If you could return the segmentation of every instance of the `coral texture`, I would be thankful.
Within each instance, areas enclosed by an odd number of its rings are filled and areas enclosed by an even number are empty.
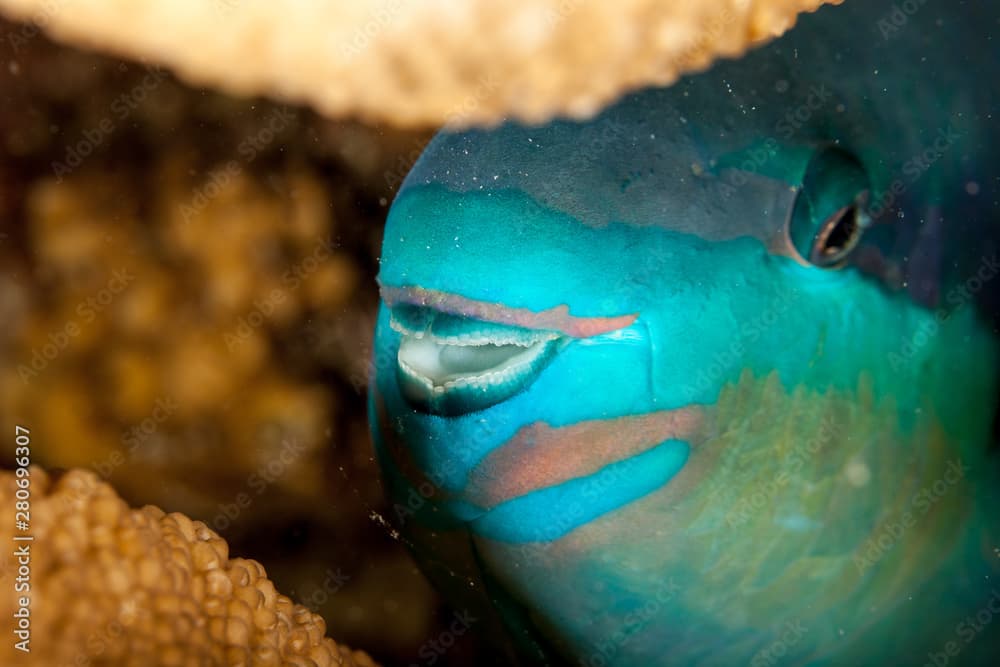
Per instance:
[[[86,468],[95,472],[133,506],[158,505],[202,521],[226,539],[234,552],[258,558],[280,590],[325,617],[341,641],[377,650],[379,662],[408,664],[445,616],[435,612],[440,602],[401,545],[369,516],[391,512],[381,490],[368,436],[364,397],[378,295],[374,277],[385,206],[426,140],[426,133],[380,129],[317,117],[312,111],[188,88],[164,71],[54,44],[38,31],[0,20],[0,41],[20,40],[15,66],[0,68],[0,87],[11,103],[0,107],[0,382],[0,423],[21,423],[32,429],[32,461],[48,469]],[[13,446],[1,449],[0,466],[13,467]]]
[[[74,470],[55,480],[39,467],[30,468],[31,520],[29,530],[32,542],[12,542],[15,531],[13,519],[0,523],[0,538],[5,544],[28,545],[30,599],[31,654],[20,653],[8,640],[0,649],[0,664],[137,666],[242,665],[312,667],[334,665],[369,667],[375,664],[365,653],[352,651],[327,638],[324,619],[278,593],[257,561],[229,557],[227,543],[202,523],[177,513],[166,514],[152,505],[133,510],[93,473]],[[0,472],[0,505],[6,518],[14,517],[15,474]],[[8,553],[0,565],[0,584],[9,591],[24,562]],[[5,637],[13,636],[16,596],[2,595],[0,601]]]
[[[613,3],[600,0],[427,0],[419,3],[396,0],[270,2],[266,0],[184,0],[176,2],[145,0],[0,0],[0,9],[12,17],[35,22],[58,38],[170,66],[191,83],[215,85],[238,94],[265,94],[309,104],[327,115],[351,115],[399,124],[490,123],[508,115],[539,122],[555,115],[588,116],[625,91],[649,85],[666,85],[685,72],[706,67],[715,57],[731,57],[790,28],[799,12],[817,9],[825,0],[625,0]]]
[[[338,247],[325,187],[309,172],[286,173],[285,196],[266,191],[237,163],[217,168],[199,188],[180,183],[187,167],[167,164],[156,177],[166,198],[143,213],[124,195],[129,186],[105,173],[37,181],[28,196],[28,229],[39,266],[34,275],[53,298],[51,310],[37,294],[26,295],[27,314],[9,318],[14,330],[25,333],[11,358],[25,360],[16,367],[0,363],[0,413],[17,414],[43,431],[43,446],[62,443],[61,452],[40,451],[40,464],[91,468],[129,494],[157,479],[162,483],[174,479],[196,499],[215,492],[206,477],[217,472],[212,460],[223,453],[232,474],[230,496],[247,487],[249,475],[257,474],[262,485],[312,497],[325,482],[317,462],[328,445],[338,403],[320,383],[293,378],[275,359],[271,334],[293,326],[312,311],[338,312],[349,305],[361,279],[355,261]],[[95,382],[114,389],[106,392],[92,392]],[[161,235],[157,243],[144,243],[150,233]],[[136,467],[156,473],[132,477]],[[26,286],[11,279],[11,291]],[[199,514],[215,506],[209,500]]]

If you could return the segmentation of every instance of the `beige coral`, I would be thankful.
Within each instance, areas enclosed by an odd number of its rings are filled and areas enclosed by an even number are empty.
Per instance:
[[[58,38],[168,65],[190,82],[217,86],[238,94],[266,94],[311,105],[327,115],[358,115],[368,120],[401,124],[488,123],[510,115],[537,122],[555,115],[588,116],[628,89],[673,82],[681,73],[705,67],[715,57],[739,55],[750,47],[789,29],[799,12],[815,10],[824,0],[527,0],[425,0],[417,3],[400,0],[301,0],[292,4],[261,0],[0,0],[0,9],[12,17],[33,21]]]
[[[297,455],[272,482],[296,496],[314,497],[323,486],[320,465],[339,403],[327,386],[298,377],[274,357],[285,330],[297,328],[313,306],[337,312],[349,304],[360,281],[354,260],[330,240],[339,232],[328,205],[328,189],[305,167],[283,173],[288,192],[277,194],[244,170],[219,183],[215,196],[196,201],[197,187],[172,175],[172,166],[162,166],[154,195],[163,199],[144,213],[115,192],[130,190],[127,181],[84,168],[60,181],[40,179],[29,188],[25,227],[39,263],[39,281],[20,316],[10,318],[15,334],[0,366],[0,415],[16,414],[39,425],[38,464],[91,467],[127,495],[206,517],[245,488],[247,477],[266,465],[285,442],[294,443]],[[190,490],[194,503],[150,494],[150,477],[162,482],[173,479]],[[31,366],[34,354],[69,325],[74,329],[59,354]],[[226,461],[227,480],[212,464],[217,457]],[[114,389],[105,393],[89,389],[98,381]],[[124,277],[119,286],[112,277],[117,270]],[[144,243],[154,233],[162,243]],[[211,433],[224,433],[224,439],[213,441]]]
[[[11,592],[20,567],[26,566],[31,574],[20,573],[22,580],[30,582],[30,591],[0,596],[3,636],[14,637],[18,596],[29,596],[31,654],[18,651],[10,640],[0,645],[0,664],[136,666],[241,665],[303,667],[370,667],[375,664],[365,653],[352,651],[325,637],[326,629],[322,618],[277,592],[259,562],[229,556],[226,542],[202,523],[177,513],[167,514],[152,505],[134,511],[91,472],[73,470],[55,480],[37,466],[30,469],[30,526],[27,531],[14,531],[15,475],[11,472],[0,473],[0,507],[6,520],[0,524],[0,542],[28,549],[29,558],[12,557],[9,551],[0,563],[0,586]],[[15,534],[33,536],[33,541],[12,541]]]

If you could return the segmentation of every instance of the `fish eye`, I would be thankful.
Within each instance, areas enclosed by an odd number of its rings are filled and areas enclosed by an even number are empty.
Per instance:
[[[821,226],[814,240],[808,258],[811,264],[824,268],[832,268],[841,266],[860,240],[864,230],[871,222],[865,210],[869,192],[863,191],[855,201],[833,213]]]
[[[871,221],[868,213],[869,187],[867,175],[863,167],[852,155],[837,147],[826,147],[816,153],[807,166],[789,221],[789,238],[801,260],[813,266],[825,269],[834,269],[843,267]]]

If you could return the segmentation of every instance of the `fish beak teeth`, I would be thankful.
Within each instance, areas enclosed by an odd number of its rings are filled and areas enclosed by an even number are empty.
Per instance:
[[[448,336],[435,335],[433,323],[422,331],[414,331],[394,321],[393,327],[402,333],[397,359],[397,375],[403,396],[416,410],[443,416],[455,416],[481,410],[504,401],[526,389],[554,356],[563,337],[554,332],[493,325],[465,318],[464,327],[457,327],[453,316],[448,316]]]

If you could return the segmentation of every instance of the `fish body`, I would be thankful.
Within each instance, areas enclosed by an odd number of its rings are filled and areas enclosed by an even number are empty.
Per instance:
[[[982,621],[1000,616],[1000,556],[995,505],[998,340],[992,319],[1000,191],[996,92],[998,11],[985,3],[955,5],[929,0],[905,12],[888,2],[852,2],[819,10],[775,43],[664,88],[636,92],[592,120],[439,134],[408,175],[387,220],[379,279],[382,294],[370,405],[372,431],[395,521],[429,575],[484,633],[504,641],[504,662],[599,665],[992,664],[1000,633]]]

